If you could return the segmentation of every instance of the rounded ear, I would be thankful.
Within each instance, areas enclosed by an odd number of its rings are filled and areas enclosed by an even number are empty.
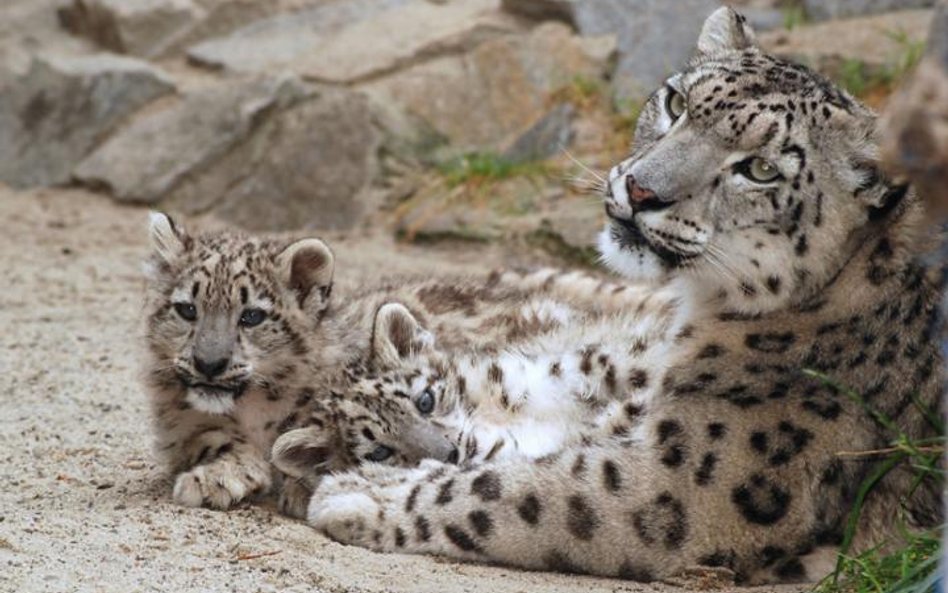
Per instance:
[[[149,233],[152,246],[155,253],[161,261],[170,264],[186,250],[190,242],[190,238],[182,227],[178,226],[167,214],[153,211],[149,215]]]
[[[425,329],[405,306],[399,303],[386,303],[379,308],[375,317],[372,336],[372,358],[377,368],[388,368],[397,364],[411,355],[432,347],[434,343],[434,336]]]
[[[314,308],[318,313],[326,308],[331,291],[334,272],[334,256],[327,244],[317,238],[308,238],[294,242],[287,247],[276,257],[282,280],[290,289],[296,293],[299,305],[304,308]]]
[[[729,7],[721,7],[716,10],[708,17],[703,25],[697,43],[697,54],[702,55],[711,55],[729,51],[738,51],[757,46],[756,36],[744,17]]]
[[[297,478],[302,478],[322,474],[328,472],[333,455],[331,443],[325,431],[313,426],[291,430],[283,434],[275,441],[271,451],[271,463],[286,475]]]

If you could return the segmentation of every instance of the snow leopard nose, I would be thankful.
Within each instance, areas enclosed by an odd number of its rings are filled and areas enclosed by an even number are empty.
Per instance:
[[[670,206],[673,202],[663,200],[652,190],[642,186],[637,182],[634,176],[630,174],[625,177],[625,187],[627,191],[631,207],[636,211],[641,211],[658,210]]]
[[[196,356],[192,359],[196,370],[207,378],[211,379],[221,374],[227,367],[230,359],[224,358],[212,361],[206,361]]]
[[[651,190],[643,187],[638,184],[634,176],[630,174],[626,176],[625,181],[626,190],[632,202],[642,202],[649,199],[653,199],[656,197],[655,193]]]

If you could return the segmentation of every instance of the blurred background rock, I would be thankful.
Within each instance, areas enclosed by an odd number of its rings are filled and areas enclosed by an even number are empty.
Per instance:
[[[251,230],[309,229],[353,233],[392,233],[406,242],[499,243],[580,265],[593,262],[592,241],[601,216],[595,178],[625,153],[641,102],[652,89],[687,59],[703,19],[721,3],[716,0],[5,0],[0,8],[0,181],[15,188],[77,185],[111,196],[115,201],[215,217]],[[766,48],[817,68],[877,108],[884,106],[892,90],[921,57],[933,17],[932,0],[743,0],[731,2],[751,18]]]

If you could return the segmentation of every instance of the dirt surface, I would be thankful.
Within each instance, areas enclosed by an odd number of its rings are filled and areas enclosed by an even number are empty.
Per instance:
[[[137,379],[142,288],[140,262],[146,251],[145,210],[118,207],[107,199],[78,191],[15,192],[0,188],[0,361],[0,592],[267,591],[410,591],[448,593],[465,591],[522,592],[679,591],[674,587],[540,573],[453,563],[433,558],[379,554],[330,542],[303,524],[279,516],[265,506],[247,506],[227,513],[177,507],[170,502],[170,485],[152,459],[146,401]],[[379,273],[478,271],[503,260],[500,252],[435,251],[397,246],[381,238],[335,237],[342,282]],[[707,579],[696,579],[694,588],[707,588]],[[787,593],[801,588],[776,588]]]

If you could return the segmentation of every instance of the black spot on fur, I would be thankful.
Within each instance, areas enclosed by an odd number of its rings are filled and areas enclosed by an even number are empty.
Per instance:
[[[773,353],[785,353],[793,344],[796,340],[796,335],[791,332],[775,333],[753,334],[748,334],[745,339],[745,343],[748,348],[762,352]]]
[[[716,358],[720,356],[727,351],[721,346],[717,344],[713,343],[709,343],[698,353],[697,358],[702,359]]]
[[[468,552],[481,552],[480,548],[471,536],[463,529],[453,524],[445,525],[444,531],[447,538],[456,546],[463,551]]]
[[[591,508],[585,498],[580,495],[573,495],[567,501],[567,512],[566,521],[569,532],[578,539],[585,541],[591,540],[600,523],[597,515],[593,508]]]
[[[489,536],[493,529],[493,522],[488,513],[481,510],[477,510],[469,513],[468,518],[472,528],[478,536],[485,537]]]
[[[453,493],[454,479],[450,479],[441,484],[438,493],[434,503],[440,505],[445,505],[449,503],[453,500]]]
[[[788,492],[759,474],[753,474],[749,481],[736,487],[732,491],[732,501],[746,520],[754,524],[771,525],[776,523],[785,516],[789,508],[792,496]]]
[[[404,531],[400,527],[396,527],[394,533],[394,540],[395,546],[399,548],[404,547],[406,541],[406,537]]]
[[[421,484],[416,484],[412,489],[409,494],[406,500],[405,511],[406,513],[410,513],[414,510],[421,488]]]
[[[527,523],[534,526],[538,524],[539,518],[542,511],[542,506],[537,496],[533,494],[527,494],[517,507],[518,515]]]
[[[721,438],[725,436],[727,432],[727,427],[722,423],[718,422],[708,423],[708,435],[712,440],[716,440]]]
[[[665,548],[669,550],[679,549],[687,536],[688,530],[688,523],[684,508],[681,502],[675,498],[668,491],[660,494],[650,503],[634,511],[631,518],[634,529],[642,542],[650,546],[662,541]]]
[[[700,486],[704,486],[710,484],[713,480],[713,474],[717,461],[717,456],[713,453],[706,453],[702,459],[701,464],[695,474],[695,483]]]
[[[431,533],[430,530],[430,525],[427,519],[422,516],[418,516],[415,521],[415,534],[418,541],[422,542],[426,542],[430,540]]]
[[[501,488],[499,476],[496,472],[490,471],[485,471],[472,481],[471,488],[471,493],[478,496],[483,502],[497,501],[501,496]]]
[[[603,461],[603,476],[604,484],[607,490],[612,493],[616,493],[621,489],[622,483],[621,475],[617,466],[614,462],[610,460]]]

